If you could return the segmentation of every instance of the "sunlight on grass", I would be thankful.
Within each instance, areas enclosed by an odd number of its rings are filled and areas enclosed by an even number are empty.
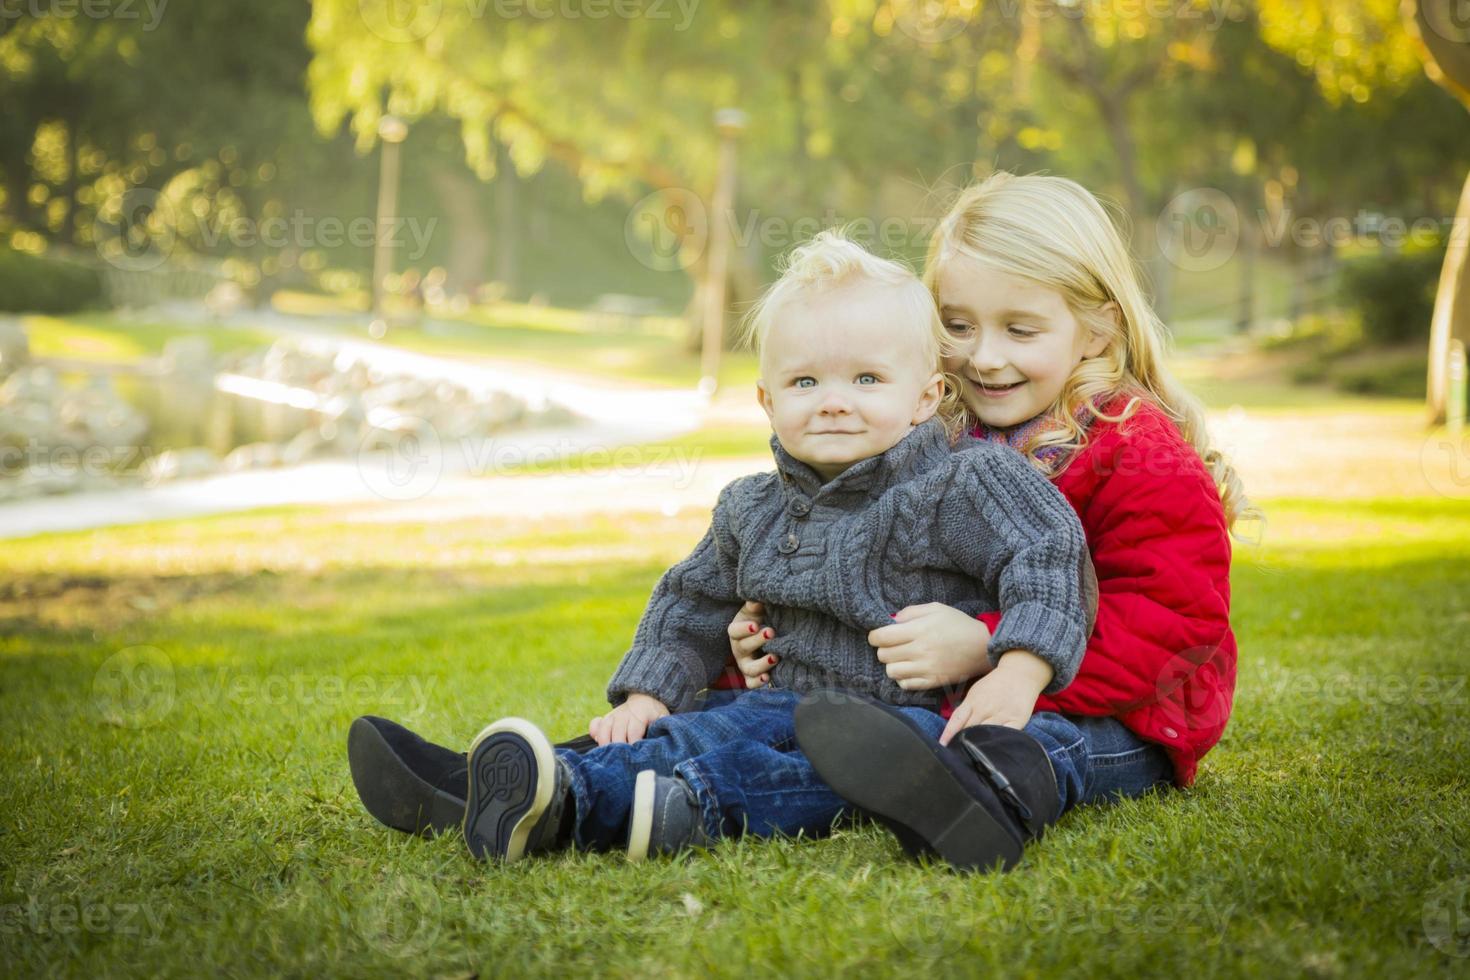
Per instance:
[[[471,863],[456,838],[414,841],[373,824],[349,785],[341,742],[351,717],[367,712],[395,717],[447,744],[461,745],[491,716],[514,711],[562,738],[584,729],[658,575],[702,535],[707,513],[540,522],[470,521],[454,526],[357,524],[351,511],[297,509],[44,537],[9,543],[0,556],[0,710],[16,723],[0,747],[5,773],[0,854],[13,875],[0,898],[21,908],[145,907],[137,929],[73,933],[83,968],[125,959],[144,972],[188,973],[201,957],[271,970],[441,973],[504,971],[550,976],[581,968],[614,975],[866,972],[876,962],[903,971],[957,956],[978,972],[1050,972],[1055,963],[1087,961],[1105,972],[1297,973],[1325,948],[1391,976],[1440,962],[1422,932],[1425,904],[1466,862],[1470,808],[1460,761],[1469,750],[1463,680],[1470,657],[1470,513],[1450,502],[1266,500],[1273,524],[1261,549],[1237,551],[1234,587],[1241,670],[1232,725],[1193,789],[1070,814],[1006,877],[959,876],[906,861],[893,839],[873,826],[844,827],[826,841],[734,841],[684,861],[629,865],[618,855],[569,854],[503,868]],[[8,963],[38,963],[67,933],[0,937]],[[1405,799],[1433,800],[1434,819],[1408,818]]]
[[[202,337],[216,353],[269,345],[272,336],[262,331],[206,324],[190,324],[160,321],[135,321],[113,313],[86,313],[62,317],[34,315],[23,317],[22,322],[27,333],[32,354],[38,357],[57,357],[106,363],[123,363],[162,353],[168,341],[182,337]]]

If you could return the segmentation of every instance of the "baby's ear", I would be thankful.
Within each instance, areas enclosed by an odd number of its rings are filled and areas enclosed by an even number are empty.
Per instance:
[[[911,425],[919,425],[926,421],[934,415],[943,398],[944,386],[944,378],[942,374],[936,372],[929,380],[926,388],[922,391],[911,421]]]
[[[758,379],[756,383],[756,395],[757,401],[769,419],[773,421],[773,408],[769,394],[764,385],[763,381]]]

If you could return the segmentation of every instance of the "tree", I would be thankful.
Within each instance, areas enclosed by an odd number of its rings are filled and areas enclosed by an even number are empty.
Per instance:
[[[1382,91],[1401,91],[1419,77],[1419,68],[1464,102],[1470,85],[1469,26],[1456,21],[1453,0],[1310,0],[1306,3],[1260,0],[1262,33],[1267,43],[1293,54],[1302,64],[1311,67],[1325,96],[1334,103],[1347,98],[1366,104]],[[1467,175],[1460,194],[1431,330],[1428,364],[1428,411],[1431,425],[1444,421],[1448,347],[1452,335],[1470,342],[1470,272],[1463,229],[1470,227],[1470,179]],[[1420,131],[1399,146],[1413,148],[1434,131]]]
[[[1456,211],[1454,233],[1448,247],[1435,304],[1430,336],[1427,384],[1427,407],[1431,426],[1444,422],[1448,414],[1448,377],[1452,338],[1470,347],[1470,175],[1467,176]],[[1427,75],[1470,108],[1470,25],[1452,20],[1450,4],[1433,0],[1404,0],[1402,11],[1410,32],[1418,42]]]

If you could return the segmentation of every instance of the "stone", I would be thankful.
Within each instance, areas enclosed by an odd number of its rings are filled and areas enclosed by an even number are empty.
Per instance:
[[[21,320],[13,317],[2,317],[0,321],[0,378],[3,378],[26,366],[30,359],[28,337]]]
[[[144,467],[144,477],[149,485],[181,479],[197,478],[213,474],[219,470],[219,461],[213,452],[202,447],[193,447],[184,449],[168,450],[148,460]]]

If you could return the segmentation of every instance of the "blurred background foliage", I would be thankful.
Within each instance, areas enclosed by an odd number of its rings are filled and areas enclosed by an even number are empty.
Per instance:
[[[1393,0],[1182,0],[1168,5],[1044,2],[1040,0],[833,0],[800,6],[773,2],[635,4],[643,16],[534,15],[543,7],[476,0],[258,0],[250,5],[180,4],[129,19],[36,14],[37,4],[7,4],[0,31],[0,247],[0,297],[13,309],[56,312],[101,303],[94,241],[126,191],[144,188],[164,201],[175,260],[204,260],[263,308],[285,289],[364,309],[371,281],[372,249],[299,236],[282,247],[221,233],[235,222],[347,220],[376,213],[378,124],[389,113],[407,122],[399,214],[436,225],[411,281],[433,272],[446,295],[583,307],[610,293],[644,298],[648,309],[674,314],[689,310],[703,255],[664,272],[639,261],[628,241],[638,201],[652,192],[681,189],[708,200],[718,148],[712,110],[737,105],[750,116],[740,147],[732,300],[751,299],[784,248],[832,221],[901,217],[912,227],[887,249],[916,262],[952,188],[994,167],[1068,174],[1117,202],[1166,318],[1181,332],[1260,328],[1398,345],[1428,336],[1426,308],[1470,157],[1465,109],[1427,79]],[[1154,239],[1158,218],[1179,194],[1201,187],[1223,191],[1240,214],[1241,244],[1227,265],[1201,272],[1165,261]],[[1434,222],[1434,239],[1401,246],[1362,233],[1332,245],[1296,240],[1298,223]]]

